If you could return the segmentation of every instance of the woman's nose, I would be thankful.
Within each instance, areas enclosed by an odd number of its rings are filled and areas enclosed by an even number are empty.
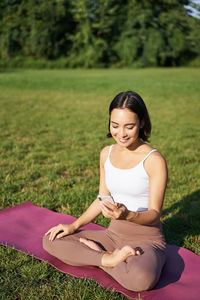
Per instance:
[[[126,134],[126,130],[123,128],[121,128],[120,132],[120,136],[123,137],[124,137],[128,134]]]

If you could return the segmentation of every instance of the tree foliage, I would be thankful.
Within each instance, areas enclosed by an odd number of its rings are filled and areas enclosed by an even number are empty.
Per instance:
[[[186,6],[190,2],[186,0],[100,0],[0,0],[0,63],[8,66],[10,62],[20,60],[22,65],[26,60],[31,59],[33,64],[36,60],[53,61],[63,60],[65,67],[84,67],[88,68],[95,67],[124,66],[177,66],[191,64],[200,64],[200,41],[199,37],[200,27],[200,20],[187,14]]]

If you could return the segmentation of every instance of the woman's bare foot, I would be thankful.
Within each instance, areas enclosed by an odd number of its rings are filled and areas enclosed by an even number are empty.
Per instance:
[[[101,252],[102,250],[103,249],[94,242],[90,240],[88,240],[84,238],[79,238],[79,240],[80,242],[85,244],[86,245],[90,248],[97,251]]]
[[[132,248],[129,246],[124,246],[123,248],[119,249],[117,249],[111,253],[105,253],[102,257],[101,263],[102,267],[102,268],[107,267],[114,267],[121,262],[125,261],[129,256],[136,255],[136,251]]]

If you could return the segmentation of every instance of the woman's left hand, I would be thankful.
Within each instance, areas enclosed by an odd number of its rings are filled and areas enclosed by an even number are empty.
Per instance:
[[[100,208],[101,206],[102,214],[105,216],[103,217],[119,220],[126,220],[126,217],[129,211],[128,210],[125,205],[119,203],[115,203],[113,204],[107,201],[103,201],[105,202],[100,203]]]

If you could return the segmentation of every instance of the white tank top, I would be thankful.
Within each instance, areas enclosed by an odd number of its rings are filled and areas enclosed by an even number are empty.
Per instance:
[[[115,202],[124,204],[128,210],[135,211],[143,211],[148,209],[149,195],[149,177],[144,167],[144,162],[149,156],[153,152],[158,150],[154,149],[148,153],[143,160],[134,167],[129,169],[123,169],[117,168],[113,166],[110,160],[110,155],[113,144],[110,147],[108,156],[104,166],[105,172],[105,179],[106,185],[108,189],[115,201]]]

